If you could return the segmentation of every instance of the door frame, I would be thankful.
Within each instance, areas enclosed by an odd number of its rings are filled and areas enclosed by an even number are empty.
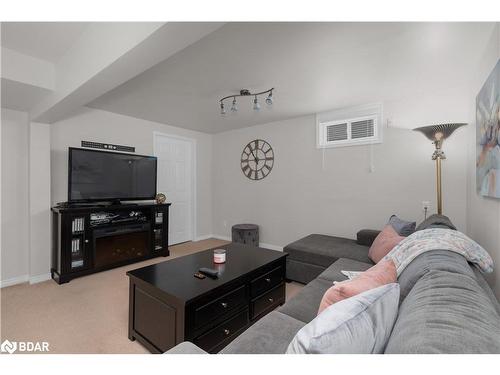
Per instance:
[[[196,139],[172,134],[159,131],[153,131],[153,155],[157,157],[156,152],[156,142],[159,137],[164,137],[190,142],[191,144],[191,200],[192,204],[191,211],[191,241],[197,241],[197,214],[196,216],[197,208],[197,176],[196,169],[197,165],[196,161],[197,151],[197,143]]]

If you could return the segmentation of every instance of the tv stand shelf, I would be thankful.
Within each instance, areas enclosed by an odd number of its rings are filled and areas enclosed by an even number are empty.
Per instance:
[[[52,278],[59,284],[68,282],[75,278],[159,256],[169,256],[168,233],[169,203],[159,204],[149,203],[135,203],[80,205],[62,204],[52,207],[53,223],[52,263],[51,270]]]

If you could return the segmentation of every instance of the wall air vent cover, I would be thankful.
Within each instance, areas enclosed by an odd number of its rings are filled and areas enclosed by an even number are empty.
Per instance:
[[[350,146],[379,143],[382,141],[381,132],[382,111],[380,106],[367,106],[360,109],[352,109],[351,114],[349,110],[335,111],[323,113],[316,116],[317,132],[317,147],[322,148]]]
[[[351,122],[351,138],[353,139],[370,138],[374,136],[375,129],[375,123],[374,119],[368,119],[356,121]]]
[[[348,123],[340,123],[338,124],[327,125],[326,128],[326,141],[328,142],[332,142],[346,140],[348,139]]]

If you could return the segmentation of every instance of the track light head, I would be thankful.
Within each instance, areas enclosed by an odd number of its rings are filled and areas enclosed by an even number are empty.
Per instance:
[[[236,112],[238,110],[237,105],[236,98],[233,98],[232,107],[231,105],[231,110],[232,112]]]
[[[265,101],[267,105],[272,105],[273,103],[273,101],[272,90],[271,90],[268,96]]]
[[[254,101],[253,109],[257,111],[261,110],[260,109],[260,105],[258,101],[257,96],[255,96]]]
[[[221,100],[220,107],[221,109],[220,113],[221,115],[225,115],[226,113],[224,106],[224,104]]]

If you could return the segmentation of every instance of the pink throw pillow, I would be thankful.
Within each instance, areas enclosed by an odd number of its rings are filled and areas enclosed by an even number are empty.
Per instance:
[[[322,298],[318,312],[318,314],[331,305],[342,300],[346,299],[366,291],[383,285],[397,282],[397,278],[396,267],[391,259],[381,261],[352,280],[347,280],[336,284],[327,290]]]
[[[394,229],[391,225],[386,225],[383,229],[375,239],[370,248],[368,253],[368,257],[377,263],[391,251],[398,243],[402,241],[405,237],[399,235]]]

